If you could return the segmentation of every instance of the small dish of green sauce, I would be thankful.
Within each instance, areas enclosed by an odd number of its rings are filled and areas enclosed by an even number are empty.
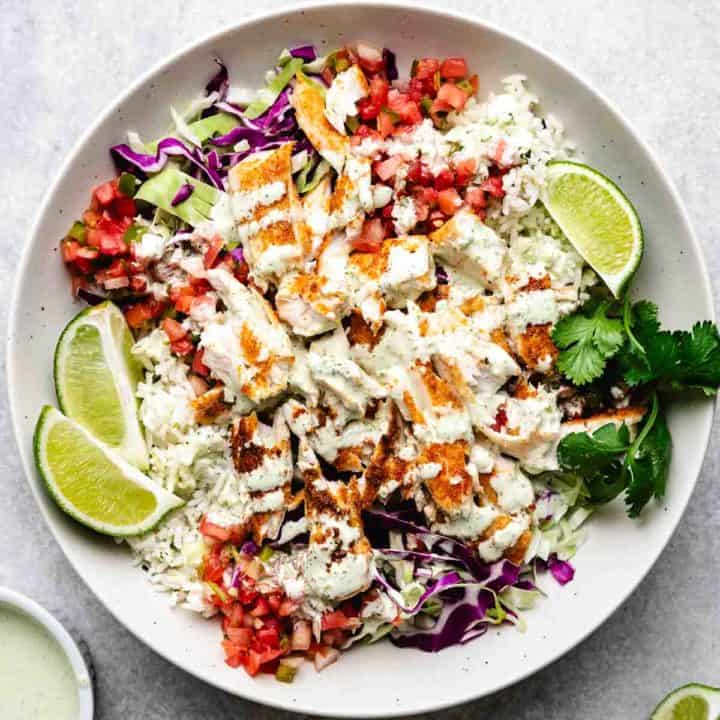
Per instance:
[[[7,589],[0,587],[0,719],[5,720],[93,720],[93,691],[87,666],[74,641],[58,621],[34,601]]]

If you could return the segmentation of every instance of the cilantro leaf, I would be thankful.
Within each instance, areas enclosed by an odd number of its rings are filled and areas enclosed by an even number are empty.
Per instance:
[[[631,311],[625,313],[625,325],[628,337],[628,341],[619,359],[621,371],[626,382],[633,386],[657,381],[662,389],[677,391],[689,389],[698,389],[709,395],[714,394],[720,385],[720,335],[716,326],[708,321],[695,324],[690,332],[682,331],[661,331],[657,316],[657,307],[651,303],[641,302],[633,305]]]
[[[560,466],[564,471],[577,474],[583,478],[590,501],[597,504],[603,504],[609,502],[625,489],[625,482],[622,459],[629,446],[629,431],[626,425],[617,426],[611,422],[597,429],[592,435],[585,433],[573,433],[563,438],[558,447],[558,458]]]
[[[629,448],[629,431],[625,424],[617,426],[613,423],[609,423],[599,428],[591,435],[584,432],[571,433],[562,439],[558,447],[558,460],[562,468],[569,471],[584,472],[590,472],[602,468],[617,458],[618,454],[624,453]]]
[[[627,490],[625,498],[629,517],[637,517],[642,509],[652,497],[660,498],[664,495],[672,450],[671,438],[664,415],[660,409],[657,394],[655,394],[650,415],[633,445],[628,452],[625,461],[625,467],[627,478]]]
[[[602,376],[608,360],[616,354],[625,342],[622,319],[608,316],[608,312],[614,308],[614,304],[608,301],[595,302],[591,300],[577,312],[560,320],[554,328],[552,336],[554,342],[561,351],[557,363],[558,367],[564,375],[577,385],[584,385]]]

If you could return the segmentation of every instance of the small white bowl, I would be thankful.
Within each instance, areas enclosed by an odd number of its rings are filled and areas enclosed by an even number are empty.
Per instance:
[[[94,694],[90,671],[76,643],[67,631],[54,616],[33,600],[19,593],[9,589],[0,587],[0,606],[7,606],[23,614],[41,625],[56,641],[69,661],[77,682],[79,706],[79,712],[77,720],[93,720],[94,710]]]

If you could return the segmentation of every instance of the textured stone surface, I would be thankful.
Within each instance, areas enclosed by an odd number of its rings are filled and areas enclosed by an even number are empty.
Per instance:
[[[64,156],[92,118],[141,72],[187,42],[251,12],[258,5],[242,0],[167,0],[111,2],[84,0],[0,0],[0,43],[3,72],[3,101],[0,107],[0,213],[3,228],[0,279],[5,301],[0,304],[0,322],[5,329],[9,296],[20,251],[39,201]],[[511,4],[446,0],[445,5],[475,13],[540,45],[574,67],[609,97],[644,136],[676,181],[704,247],[713,278],[720,267],[717,179],[720,175],[720,95],[717,84],[717,65],[720,60],[720,20],[713,0],[674,2],[595,0],[515,0]],[[720,551],[720,498],[714,482],[720,468],[720,448],[714,442],[700,480],[677,534],[640,588],[604,626],[578,648],[534,677],[488,699],[427,717],[457,720],[484,717],[500,720],[608,720],[646,717],[656,700],[673,687],[691,680],[720,685],[720,576],[715,569]],[[3,383],[0,405],[0,583],[34,596],[88,642],[97,670],[98,720],[193,718],[277,718],[291,715],[246,703],[211,688],[169,665],[122,629],[82,585],[47,532],[24,482],[11,432]],[[281,4],[265,0],[263,8]]]

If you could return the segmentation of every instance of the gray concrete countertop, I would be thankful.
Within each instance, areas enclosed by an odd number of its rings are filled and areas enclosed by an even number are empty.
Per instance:
[[[168,0],[109,2],[86,0],[1,0],[0,43],[4,82],[0,118],[0,216],[3,220],[0,259],[0,324],[6,328],[10,291],[22,246],[41,198],[67,152],[93,117],[139,74],[191,40],[252,12],[260,6],[246,0]],[[673,177],[688,208],[714,277],[720,270],[720,221],[717,180],[720,175],[720,94],[717,81],[720,58],[720,17],[716,0],[563,0],[496,2],[445,0],[443,5],[475,13],[538,44],[575,68],[615,103],[649,143]],[[696,490],[678,530],[648,578],[612,618],[579,647],[534,677],[481,701],[427,717],[446,720],[493,718],[497,720],[622,720],[646,717],[656,701],[673,687],[694,680],[720,686],[720,575],[718,571],[720,498],[715,481],[720,467],[720,446],[713,442]],[[274,718],[294,716],[244,702],[205,685],[162,660],[118,624],[82,584],[47,531],[24,480],[12,434],[3,381],[0,404],[0,584],[25,592],[46,606],[88,644],[97,670],[97,720],[134,720]],[[265,0],[263,8],[282,4]]]

